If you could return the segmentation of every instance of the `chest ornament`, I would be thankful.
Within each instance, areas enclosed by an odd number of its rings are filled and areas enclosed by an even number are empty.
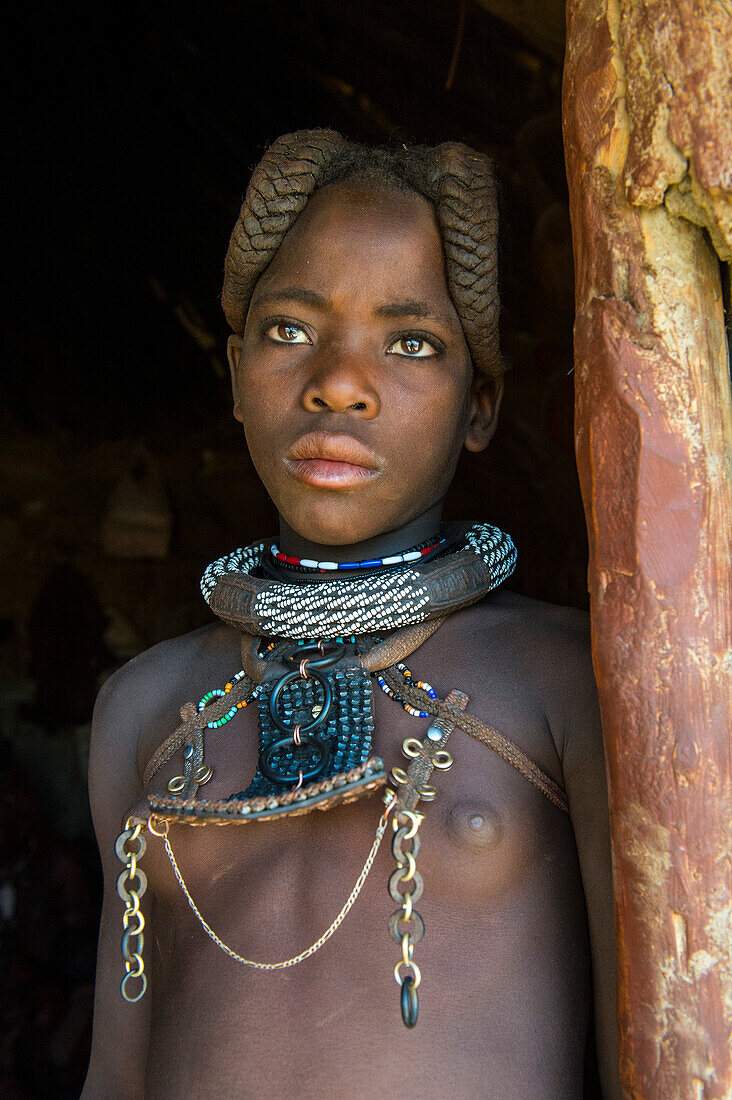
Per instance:
[[[190,907],[208,937],[236,963],[259,970],[270,971],[289,969],[315,954],[338,929],[358,897],[375,860],[390,821],[393,829],[392,851],[396,865],[388,880],[388,894],[398,906],[388,920],[389,935],[401,950],[394,969],[403,1023],[410,1030],[418,1020],[418,990],[422,975],[413,950],[424,936],[425,922],[415,907],[425,887],[415,861],[420,849],[419,829],[425,815],[417,810],[420,802],[433,802],[438,791],[428,782],[434,769],[449,770],[454,760],[445,747],[455,724],[451,716],[436,719],[428,728],[425,739],[405,738],[401,751],[409,762],[406,768],[393,766],[388,778],[390,785],[384,795],[385,808],[378,821],[375,838],[354,887],[334,920],[316,941],[297,955],[274,963],[248,959],[221,940],[200,911],[189,890],[179,866],[169,837],[170,822],[182,820],[168,813],[151,813],[146,825],[151,835],[161,838],[175,876]],[[144,853],[147,841],[141,833],[142,822],[129,819],[117,842],[116,853],[125,866],[117,886],[125,906],[122,950],[125,968],[121,989],[123,998],[133,1003],[144,995],[147,985],[142,954],[144,919],[139,904],[148,883],[136,862]],[[309,787],[302,788],[304,767],[309,768],[308,757],[315,756],[315,768],[325,769],[332,757],[310,748],[304,732],[299,744],[292,735],[288,740],[286,761],[275,768],[274,762],[280,752],[278,740],[263,750],[253,785],[261,778],[264,783],[291,783],[295,767],[299,773],[294,793],[302,789],[307,799]],[[457,713],[465,710],[469,698],[461,692],[451,691],[444,702]],[[376,757],[351,780],[351,784],[382,769],[381,761]],[[347,782],[340,791],[357,798],[363,794]],[[267,704],[269,714],[278,704],[271,702],[275,688],[292,674],[287,672],[276,684]],[[327,724],[328,705],[322,704],[323,725]],[[273,766],[262,769],[262,755]],[[140,984],[132,990],[128,987],[137,980]],[[306,754],[293,760],[296,751]],[[370,781],[369,790],[380,784]],[[136,890],[130,883],[137,877]],[[298,672],[306,672],[301,663]],[[157,804],[151,797],[151,808]],[[266,774],[271,769],[273,780]]]
[[[483,743],[516,769],[562,811],[568,812],[566,794],[507,737],[467,712],[468,696],[453,690],[442,700],[429,683],[415,679],[405,662],[456,609],[474,602],[511,573],[516,555],[508,535],[484,525],[465,526],[444,536],[457,549],[416,569],[408,561],[397,573],[301,585],[262,580],[256,572],[265,544],[239,551],[210,565],[202,581],[203,593],[218,616],[238,628],[242,637],[242,668],[224,687],[208,690],[197,704],[187,703],[180,709],[181,723],[156,751],[145,769],[145,787],[169,760],[181,753],[182,770],[169,781],[166,793],[148,795],[148,818],[128,818],[115,850],[124,867],[116,885],[124,905],[122,951],[125,971],[120,992],[131,1003],[143,997],[147,986],[143,957],[145,919],[139,904],[148,883],[139,865],[147,844],[141,828],[162,841],[175,876],[194,915],[213,942],[239,964],[262,971],[286,970],[315,954],[338,929],[359,896],[390,822],[393,829],[392,851],[396,865],[389,878],[388,891],[397,907],[388,920],[389,934],[401,952],[394,968],[404,1026],[416,1025],[421,973],[413,951],[424,935],[424,922],[416,907],[425,886],[416,864],[424,815],[419,807],[438,796],[432,773],[453,766],[446,744],[456,726]],[[384,787],[385,808],[378,819],[374,840],[354,887],[331,924],[316,941],[293,958],[272,962],[248,959],[223,942],[207,922],[190,893],[171,844],[170,825],[245,824],[300,815],[360,799]],[[233,719],[239,710],[256,703],[259,717],[259,752],[256,773],[245,788],[224,799],[207,799],[199,794],[213,775],[204,758],[205,737]],[[424,738],[408,737],[401,747],[408,764],[387,770],[373,750],[373,681],[415,718],[430,721]],[[378,633],[396,627],[396,631],[383,639]]]

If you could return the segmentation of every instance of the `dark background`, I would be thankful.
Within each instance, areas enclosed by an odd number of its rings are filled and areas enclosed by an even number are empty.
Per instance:
[[[536,598],[586,607],[586,544],[572,451],[572,268],[560,126],[561,38],[553,2],[533,25],[515,27],[493,14],[502,4],[415,0],[213,1],[194,10],[169,5],[94,7],[37,3],[6,39],[12,196],[5,206],[6,323],[1,377],[0,594],[0,746],[3,750],[3,809],[0,818],[0,1096],[78,1095],[88,1052],[99,879],[86,801],[85,769],[91,708],[98,685],[120,663],[156,642],[210,620],[196,585],[202,568],[212,557],[274,531],[274,512],[250,465],[239,426],[231,418],[225,358],[226,329],[219,303],[223,258],[249,174],[267,143],[286,130],[324,125],[369,143],[464,141],[495,156],[503,191],[503,342],[511,363],[501,427],[486,455],[465,457],[449,500],[448,516],[489,520],[509,530],[518,546],[520,566],[511,587]]]

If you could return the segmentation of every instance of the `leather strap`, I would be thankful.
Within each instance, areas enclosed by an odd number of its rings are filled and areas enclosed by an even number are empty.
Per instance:
[[[435,717],[450,719],[459,728],[494,751],[498,756],[513,767],[562,812],[569,815],[569,805],[565,792],[517,746],[511,740],[494,728],[473,715],[466,714],[446,701],[431,698],[426,692],[403,678],[396,669],[387,669],[382,674],[389,687],[402,699],[410,705]]]
[[[450,736],[455,727],[455,720],[441,717],[435,720],[432,729],[437,728],[442,735],[438,741],[434,741],[428,736],[423,740],[421,751],[412,760],[407,770],[408,782],[400,784],[397,789],[397,796],[394,806],[396,816],[401,811],[416,810],[425,785],[431,777],[435,766],[435,756],[444,752]],[[464,711],[469,701],[468,696],[457,690],[451,690],[445,702],[456,710]]]
[[[359,657],[359,665],[369,672],[377,672],[405,660],[442,626],[449,616],[444,615],[433,620],[401,628]],[[261,682],[267,669],[267,661],[259,657],[257,651],[261,640],[246,632],[242,632],[241,641],[242,666],[255,684]]]
[[[186,703],[180,710],[182,722],[157,749],[146,766],[143,777],[143,786],[146,786],[159,769],[185,744],[196,745],[200,738],[202,744],[202,734],[208,723],[222,718],[233,705],[249,696],[256,686],[248,676],[244,676],[232,686],[231,692],[214,700],[199,713],[194,703]],[[202,751],[201,758],[198,762],[199,767],[202,760]]]
[[[251,680],[256,684],[261,683],[267,670],[267,661],[259,656],[257,651],[262,640],[243,630],[241,636],[241,652],[242,666]]]
[[[369,672],[377,672],[404,661],[408,657],[442,626],[449,616],[444,615],[430,621],[404,627],[376,645],[360,657],[360,665]]]

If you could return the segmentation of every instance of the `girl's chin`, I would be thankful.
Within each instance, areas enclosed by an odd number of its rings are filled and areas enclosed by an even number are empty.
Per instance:
[[[315,544],[331,546],[348,546],[372,539],[393,529],[395,525],[382,513],[373,517],[371,523],[362,510],[353,515],[354,509],[333,510],[324,515],[320,509],[310,508],[296,511],[289,514],[283,511],[281,515],[290,528],[303,538]]]

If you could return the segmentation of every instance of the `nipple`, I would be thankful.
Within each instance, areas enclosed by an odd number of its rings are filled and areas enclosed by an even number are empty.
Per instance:
[[[499,817],[492,809],[483,803],[461,802],[454,805],[449,812],[447,825],[449,833],[459,842],[472,848],[484,850],[495,847],[501,839],[502,829]]]

